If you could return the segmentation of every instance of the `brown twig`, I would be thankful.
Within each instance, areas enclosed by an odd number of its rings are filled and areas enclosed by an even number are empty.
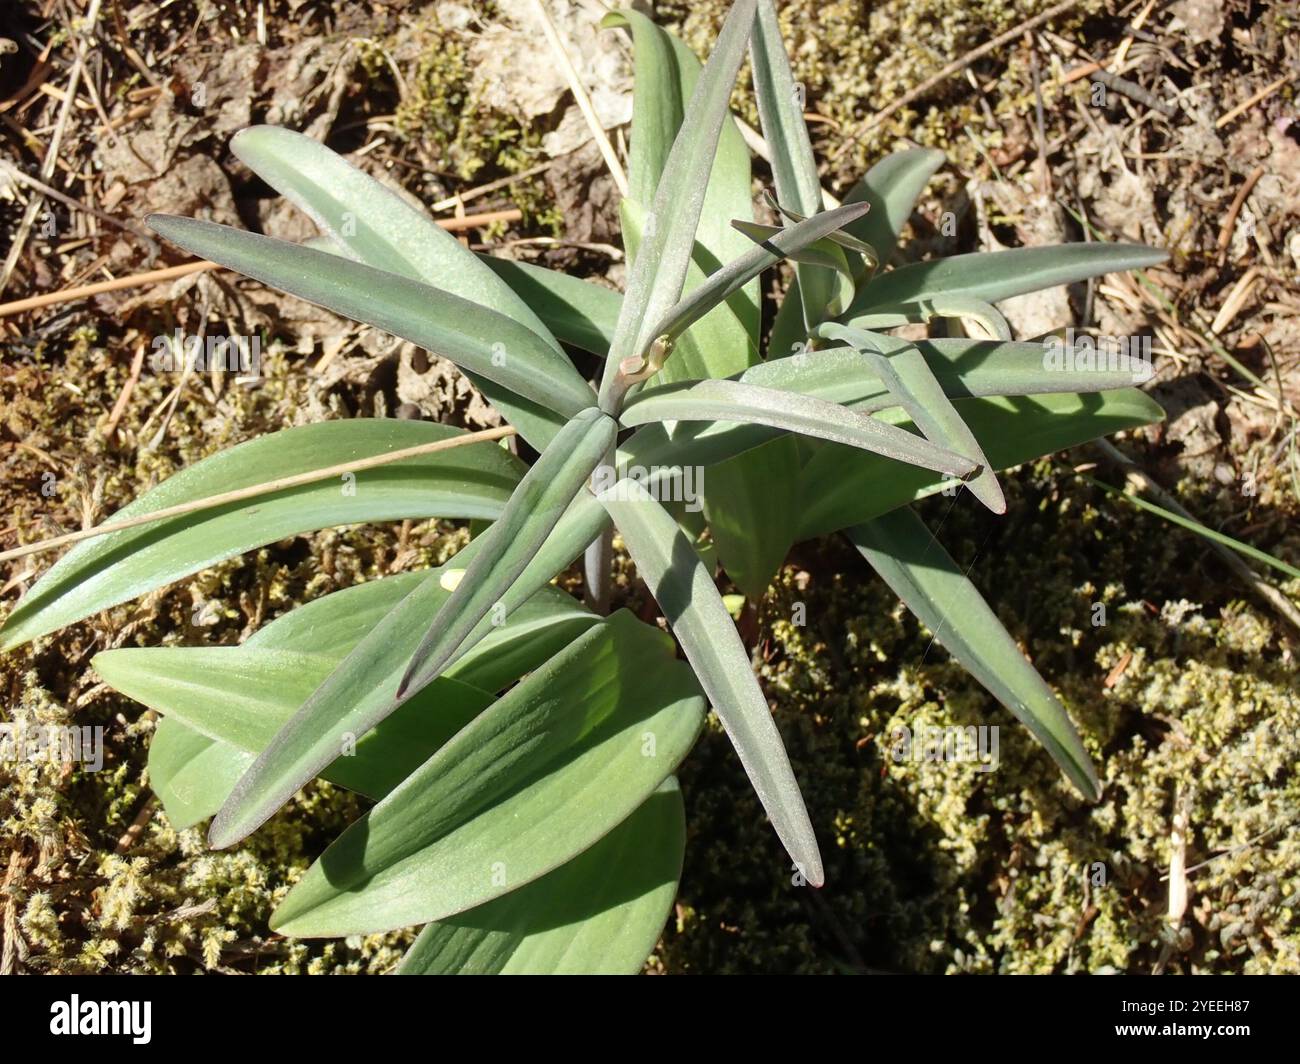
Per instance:
[[[1215,130],[1220,129],[1297,77],[1297,73],[1293,72],[1278,79],[1258,92],[1242,103],[1225,114],[1215,122]]]
[[[407,459],[480,442],[491,441],[515,435],[517,430],[509,425],[402,449],[281,478],[129,518],[58,536],[32,544],[0,552],[0,561],[6,561],[54,549],[58,547],[115,532],[296,487],[349,473],[362,471]]]
[[[1265,172],[1265,167],[1259,166],[1248,177],[1235,196],[1220,231],[1218,239],[1219,262],[1220,266],[1225,262],[1227,250],[1230,244],[1237,219],[1248,195]]]

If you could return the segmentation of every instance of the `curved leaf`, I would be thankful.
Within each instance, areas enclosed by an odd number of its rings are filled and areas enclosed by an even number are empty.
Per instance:
[[[689,667],[673,660],[670,641],[622,610],[589,630],[486,710],[332,844],[289,893],[271,918],[272,928],[289,935],[312,937],[376,932],[447,917],[471,909],[529,883],[577,856],[625,820],[670,775],[692,744],[703,720],[703,702]]]
[[[397,974],[636,974],[658,940],[675,898],[685,843],[685,811],[675,777],[670,777],[629,818],[579,856],[537,880],[481,906],[425,927],[402,961]]]
[[[148,217],[148,224],[163,237],[198,255],[349,318],[380,328],[429,350],[535,404],[567,417],[591,405],[592,392],[557,346],[510,318],[446,291],[333,254],[200,220],[155,214]]]
[[[864,202],[870,205],[869,214],[847,227],[848,231],[874,248],[882,266],[886,265],[897,245],[898,238],[914,210],[917,200],[932,176],[944,164],[944,152],[932,149],[909,149],[890,154],[872,166],[844,199],[845,204]]]
[[[914,434],[833,403],[796,393],[784,392],[729,380],[710,380],[662,388],[647,397],[635,396],[623,410],[620,420],[629,427],[655,421],[712,421],[757,423],[865,449],[890,458],[963,477],[975,469],[975,462],[939,447]]]
[[[0,631],[5,650],[246,551],[298,533],[340,525],[411,518],[444,517],[494,519],[499,516],[525,466],[496,444],[486,441],[384,465],[343,478],[325,480],[112,533],[80,543],[54,565],[16,607]],[[358,419],[308,425],[272,433],[225,450],[177,473],[113,515],[123,519],[265,482],[270,475],[285,477],[461,435],[462,431],[430,423],[383,419]]]
[[[778,730],[733,622],[711,578],[690,543],[669,514],[636,481],[624,479],[598,497],[615,522],[631,556],[687,656],[713,708],[722,723],[777,834],[801,872],[815,887],[823,884],[824,874],[814,832]]]
[[[1135,388],[1093,395],[1047,394],[1031,397],[963,399],[955,404],[960,415],[978,439],[993,468],[1000,470],[1112,433],[1161,420],[1164,415],[1159,405]],[[944,478],[912,466],[903,466],[856,449],[830,444],[822,446],[803,470],[803,507],[798,539],[808,539],[858,524],[943,489]],[[902,411],[886,411],[879,416],[898,421],[903,421]]]
[[[1091,761],[1063,707],[999,621],[977,589],[911,508],[904,506],[871,521],[845,530],[850,540],[903,602],[932,631],[934,638],[1034,734],[1082,794],[1095,801],[1100,797],[1100,785]]]

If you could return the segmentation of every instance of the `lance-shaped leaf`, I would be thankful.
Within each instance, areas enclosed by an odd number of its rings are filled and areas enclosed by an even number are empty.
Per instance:
[[[995,396],[1016,396],[1067,392],[1085,394],[1126,388],[1150,377],[1150,367],[1146,364],[1109,367],[1098,360],[1071,362],[1062,343],[997,342],[958,338],[933,338],[914,341],[950,399]],[[867,362],[849,347],[833,347],[796,358],[774,359],[746,370],[732,378],[743,383],[809,395],[848,406],[861,413],[880,413],[898,405],[898,397],[887,388]],[[760,425],[696,422],[676,424],[670,436],[663,422],[643,426],[619,447],[619,465],[625,468],[636,465],[666,469],[688,464],[713,466],[783,435],[783,431]],[[638,401],[648,401],[662,387],[655,385],[638,392]]]
[[[333,760],[344,735],[361,736],[400,707],[395,690],[425,629],[447,596],[440,581],[424,580],[391,609],[322,682],[251,766],[211,825],[208,841],[218,849],[237,842],[262,824],[302,786]],[[528,566],[501,599],[498,615],[506,618],[581,553],[608,523],[602,509],[587,491],[579,495]],[[464,654],[493,629],[494,616],[484,617],[460,648]],[[456,557],[457,564],[468,564],[484,544],[481,535]]]
[[[114,532],[77,544],[42,577],[11,614],[0,632],[4,650],[153,590],[237,554],[303,532],[340,525],[411,518],[444,517],[496,519],[526,467],[493,442],[485,441],[403,460],[343,477],[331,478]],[[126,519],[264,483],[272,476],[287,477],[462,435],[462,431],[429,423],[382,419],[359,419],[302,426],[266,435],[221,452],[180,471],[113,515],[113,519]]]
[[[1097,437],[1161,420],[1164,415],[1158,404],[1136,388],[1091,395],[1049,394],[1026,397],[996,397],[957,400],[957,410],[978,440],[994,469],[1000,470],[1072,447]],[[913,466],[900,465],[860,450],[825,444],[804,467],[799,539],[811,538],[866,521],[899,506],[942,490],[945,478]],[[901,411],[884,411],[879,417],[905,421]]]
[[[107,649],[91,662],[116,690],[165,714],[149,744],[149,784],[160,798],[173,827],[184,829],[216,812],[272,736],[314,691],[313,673],[276,668],[286,658],[265,652],[289,652],[311,658],[327,658],[333,668],[408,594],[430,580],[444,603],[451,593],[442,590],[441,579],[465,565],[458,556],[439,569],[390,576],[312,600],[255,632],[242,646]],[[446,671],[447,677],[485,692],[478,710],[497,692],[559,652],[598,619],[559,588],[542,587]],[[445,740],[456,719],[440,696],[434,702],[413,700],[392,716],[422,726],[385,753],[374,741],[388,727],[386,722],[359,742],[343,775],[328,778],[380,798]],[[353,769],[374,757],[386,783],[365,783]],[[260,730],[248,731],[249,720],[262,723]],[[456,689],[441,685],[441,695]],[[385,735],[406,735],[401,728]]]
[[[907,265],[879,276],[860,289],[845,319],[885,306],[942,296],[949,297],[967,296],[995,303],[1014,296],[1075,282],[1106,273],[1156,265],[1168,258],[1165,251],[1141,245],[1092,242],[960,255]]]
[[[889,514],[846,530],[851,541],[903,602],[928,627],[936,639],[1038,739],[1082,794],[1095,801],[1100,797],[1100,785],[1087,752],[1060,702],[1023,654],[974,585],[910,507],[904,506]]]
[[[762,131],[770,149],[772,170],[780,205],[804,216],[815,215],[823,207],[823,194],[807,127],[802,112],[802,91],[796,86],[782,38],[773,0],[760,0],[751,45],[753,80]],[[817,264],[815,258],[796,256],[797,298],[801,300],[806,327],[810,328],[829,315],[839,314],[852,294],[852,275],[846,256],[838,248],[828,249],[829,266]],[[847,292],[836,278],[840,269],[847,275]]]
[[[397,974],[636,974],[656,945],[675,898],[685,844],[685,812],[676,778],[671,776],[628,819],[577,857],[537,880],[477,908],[425,927],[403,959]]]
[[[713,421],[760,424],[865,449],[886,457],[963,477],[976,469],[976,462],[933,444],[919,436],[836,404],[804,395],[768,389],[731,380],[712,380],[666,386],[644,396],[633,397],[619,418],[624,425],[633,426],[656,421]]]
[[[546,326],[527,304],[451,234],[435,224],[426,214],[318,142],[287,129],[261,125],[240,131],[231,141],[232,149],[246,164],[311,217],[327,234],[339,253],[370,266],[437,287],[513,319],[562,354]],[[491,380],[468,371],[467,375],[533,446],[541,449],[563,422],[550,410],[521,398]]]
[[[866,207],[848,207],[826,211],[790,227],[777,228],[766,237],[759,237],[756,246],[740,257],[728,263],[680,300],[651,331],[656,337],[665,336],[673,341],[698,320],[750,280],[787,257],[795,255],[860,215]],[[746,225],[742,223],[736,225],[738,231],[746,232]]]
[[[815,835],[779,733],[734,624],[712,580],[691,545],[667,511],[636,481],[624,479],[597,496],[613,519],[636,566],[682,646],[714,710],[723,725],[779,838],[804,876],[815,886],[823,885],[824,875]]]
[[[626,26],[633,37],[633,111],[628,169],[629,195],[624,204],[643,210],[651,206],[674,142],[699,82],[702,65],[688,46],[638,11],[628,8],[606,14],[601,27]],[[708,178],[691,257],[705,275],[747,250],[744,242],[729,225],[730,218],[752,218],[750,152],[731,116],[724,117]],[[730,296],[727,306],[753,346],[757,344],[760,322],[758,283],[752,282]],[[636,259],[637,241],[630,240],[625,226],[624,239],[630,263]],[[689,290],[694,282],[688,274],[684,287]]]
[[[573,500],[583,491],[594,470],[613,446],[618,429],[614,420],[593,406],[567,423],[522,480],[497,521],[480,537],[483,544],[444,608],[439,610],[410,662],[397,691],[399,697],[436,677],[480,620],[488,614],[533,559]]]
[[[164,714],[149,747],[150,782],[175,828],[185,828],[215,813],[262,749],[336,664],[407,595],[426,580],[439,587],[443,602],[451,593],[440,589],[440,579],[460,563],[455,559],[440,569],[388,577],[313,600],[260,629],[240,647],[127,648],[100,653],[92,665],[117,690]],[[598,620],[570,596],[552,587],[543,587],[446,671],[456,685],[436,683],[357,743],[351,755],[325,769],[326,778],[380,798],[490,700],[493,693],[543,663]],[[463,685],[480,689],[482,698],[467,700]]]
[[[528,304],[556,338],[575,347],[603,357],[610,349],[622,301],[621,293],[560,271],[484,254],[481,260],[520,297]]]
[[[729,12],[712,53],[701,74],[663,170],[630,273],[614,344],[606,364],[601,391],[602,404],[611,404],[623,360],[643,354],[655,338],[649,330],[680,297],[687,274],[719,137],[728,114],[728,103],[753,22],[756,0],[737,0]]]
[[[155,214],[148,218],[151,227],[173,243],[269,285],[350,318],[384,330],[434,352],[540,406],[569,418],[591,404],[591,391],[562,352],[517,321],[441,289],[321,251],[208,222]]]
[[[672,658],[671,640],[622,611],[599,623],[494,703],[335,841],[297,883],[272,916],[271,927],[285,934],[310,937],[370,933],[446,918],[485,903],[536,880],[589,848],[632,814],[675,769],[696,738],[705,708],[691,669]]]
[[[869,213],[848,227],[850,232],[871,246],[877,252],[881,265],[886,264],[896,248],[899,235],[913,212],[917,200],[931,177],[943,164],[945,158],[942,152],[931,149],[910,149],[890,154],[875,164],[851,190],[844,200],[845,204],[863,202],[871,205]]]
[[[994,472],[978,441],[962,419],[918,348],[906,340],[862,331],[828,322],[819,329],[821,335],[847,343],[862,354],[892,393],[897,395],[912,420],[930,440],[974,460],[981,467],[978,474],[967,482],[967,486],[986,507],[996,514],[1006,513],[1006,502]]]

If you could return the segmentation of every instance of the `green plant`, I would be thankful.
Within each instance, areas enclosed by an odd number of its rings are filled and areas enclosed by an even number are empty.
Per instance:
[[[637,76],[624,228],[631,265],[625,295],[528,265],[472,255],[423,215],[317,143],[280,128],[249,128],[233,142],[240,158],[315,220],[328,237],[314,246],[294,245],[197,220],[152,216],[150,225],[173,242],[251,277],[412,341],[459,364],[539,455],[531,467],[482,436],[424,423],[361,420],[300,426],[251,441],[184,470],[117,515],[141,521],[77,546],[36,584],[0,630],[6,649],[236,554],[308,529],[365,521],[444,517],[492,523],[441,569],[383,579],[304,604],[236,647],[116,649],[93,659],[108,684],[165,714],[150,750],[151,782],[178,826],[214,815],[209,842],[228,847],[255,830],[318,775],[378,801],[334,842],[281,903],[271,923],[287,935],[340,937],[426,923],[402,971],[636,971],[653,947],[674,896],[684,842],[683,808],[673,775],[713,705],[800,877],[823,882],[815,835],[769,709],[700,547],[700,516],[681,504],[685,469],[708,468],[702,507],[717,559],[746,594],[760,594],[793,542],[841,530],[951,652],[1034,733],[1085,797],[1098,794],[1094,768],[1059,702],[907,503],[963,483],[991,510],[1005,509],[994,471],[1160,416],[1126,371],[1047,366],[1042,343],[1015,342],[993,303],[1016,294],[1161,260],[1153,249],[1095,244],[962,256],[882,271],[921,189],[942,161],[937,152],[902,152],[875,166],[842,204],[827,211],[771,0],[737,0],[703,69],[683,45],[631,10],[607,18],[633,33]],[[726,106],[750,37],[757,92],[783,226],[753,222],[749,157]],[[607,617],[612,523],[690,663],[677,660],[672,638],[621,610]],[[757,275],[787,257],[797,276],[761,358]],[[902,340],[886,329],[931,319],[976,322],[991,338]],[[548,585],[582,554],[590,608]],[[578,373],[563,344],[604,358],[598,392]],[[282,479],[261,491],[267,469]]]

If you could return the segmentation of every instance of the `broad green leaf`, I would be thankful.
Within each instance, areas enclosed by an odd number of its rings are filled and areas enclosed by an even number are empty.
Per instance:
[[[569,418],[591,404],[591,390],[557,346],[505,315],[438,288],[321,251],[203,221],[156,214],[149,217],[149,225],[163,237],[196,254],[337,313],[384,330],[419,345],[541,407]]]
[[[332,844],[289,893],[270,919],[274,930],[303,938],[377,932],[445,918],[478,906],[536,880],[589,848],[632,814],[674,770],[697,737],[705,707],[691,669],[673,659],[671,641],[622,610],[596,625],[488,708]]]
[[[675,898],[685,843],[684,807],[675,777],[669,777],[630,817],[583,853],[541,878],[474,909],[425,927],[402,961],[397,974],[637,974],[657,942]]]
[[[239,778],[252,762],[255,755],[216,741],[185,726],[179,720],[165,717],[157,722],[149,747],[148,762],[149,785],[161,802],[171,826],[178,831],[192,827],[214,813],[221,805]]]
[[[95,670],[116,690],[176,720],[192,730],[248,754],[259,754],[337,665],[339,657],[260,647],[198,647],[194,648],[130,648],[103,652],[94,659]],[[493,700],[491,694],[444,676],[420,692],[368,734],[338,733],[328,762],[314,774],[371,797],[383,797]]]
[[[1054,394],[957,400],[956,409],[978,439],[993,468],[1001,470],[1116,432],[1159,421],[1165,416],[1157,403],[1135,388],[1092,395]],[[863,451],[836,445],[824,445],[805,467],[802,476],[803,500],[799,539],[811,538],[870,520],[902,505],[942,490],[945,478],[912,466],[902,466]],[[902,423],[906,419],[901,411],[892,410],[880,414]]]
[[[484,254],[481,260],[520,296],[542,320],[553,335],[565,343],[603,357],[608,353],[612,342],[622,298],[617,291],[559,271]]]
[[[708,468],[705,478],[705,512],[717,552],[731,580],[751,599],[759,600],[794,542],[798,519],[799,478],[802,464],[793,438],[776,439]]]
[[[218,849],[234,844],[261,825],[307,781],[333,761],[342,735],[362,735],[402,705],[395,691],[429,621],[446,599],[441,581],[423,580],[403,598],[360,641],[301,706],[245,775],[213,822],[209,834],[210,844]],[[498,615],[507,619],[537,590],[570,564],[606,526],[603,510],[586,490],[575,500],[536,556],[501,599]],[[495,617],[485,617],[460,647],[464,655],[493,630]],[[467,567],[485,542],[481,535],[457,556],[456,562]]]
[[[644,353],[655,338],[648,334],[654,325],[681,296],[696,242],[696,232],[705,203],[709,179],[724,123],[729,120],[728,103],[753,22],[756,0],[736,0],[727,16],[712,53],[699,78],[665,164],[641,233],[641,241],[631,266],[621,314],[601,388],[602,405],[610,406],[623,360]]]
[[[995,473],[976,438],[965,424],[919,349],[905,339],[866,332],[829,322],[819,330],[823,336],[846,342],[865,355],[889,390],[901,400],[903,407],[913,421],[932,442],[971,459],[981,467],[977,475],[966,481],[966,487],[995,514],[1006,513],[1006,503]]]
[[[844,320],[853,325],[852,318],[880,307],[937,297],[971,297],[993,303],[1022,294],[1071,283],[1111,272],[1156,265],[1168,258],[1165,251],[1141,245],[1092,242],[959,255],[907,265],[878,276],[861,288]]]
[[[723,725],[779,838],[806,879],[815,886],[823,885],[824,874],[815,835],[779,733],[734,624],[708,572],[670,515],[636,481],[624,479],[598,497],[613,519],[638,570],[677,637],[714,710]]]
[[[292,691],[299,680],[291,676],[285,690],[269,674],[259,688],[267,698],[241,707],[226,696],[225,677],[236,690],[257,667],[263,650],[299,651],[339,661],[405,597],[424,581],[438,584],[441,577],[466,563],[457,556],[440,569],[392,576],[324,596],[293,610],[260,629],[239,648],[162,648],[110,651],[96,657],[95,666],[104,665],[124,691],[168,715],[160,722],[149,747],[150,784],[162,801],[174,827],[185,828],[217,812],[264,744],[254,737],[247,740],[248,750],[210,737],[214,735],[233,741],[232,720],[243,714],[265,715],[272,723],[272,732],[297,710]],[[570,596],[550,586],[543,587],[448,669],[447,676],[491,694],[549,659],[598,619]],[[197,700],[187,683],[196,669],[207,670],[211,697]],[[423,734],[422,747],[430,754],[443,735],[436,729]],[[356,756],[364,759],[378,749],[367,738],[359,745]],[[380,796],[390,788],[375,786],[365,791]],[[142,682],[157,697],[143,698]],[[198,722],[197,732],[180,721]],[[168,678],[179,678],[180,683],[168,687]],[[441,591],[443,603],[451,592]],[[399,750],[398,763],[407,760]]]
[[[661,388],[649,395],[633,397],[619,418],[624,425],[634,426],[654,421],[688,421],[758,423],[864,449],[900,461],[963,476],[976,469],[974,462],[928,442],[919,436],[834,403],[804,395],[727,380],[708,380]]]
[[[869,213],[848,227],[850,232],[872,246],[878,254],[882,266],[886,265],[897,245],[898,239],[927,183],[945,161],[944,153],[931,149],[910,149],[890,154],[876,163],[845,197],[844,204],[863,202],[870,204]]]
[[[846,530],[849,539],[912,612],[929,628],[935,639],[1034,734],[1082,794],[1092,800],[1100,798],[1100,786],[1091,761],[1063,707],[969,579],[911,508],[905,505],[888,514]]]
[[[340,525],[428,517],[497,519],[525,467],[495,443],[485,441],[413,458],[367,470],[112,533],[80,543],[54,565],[15,608],[0,633],[6,650],[256,547],[303,532]],[[219,453],[181,471],[112,516],[124,519],[293,475],[462,435],[462,431],[429,423],[382,419],[359,419],[302,426],[262,436]]]
[[[573,500],[583,491],[593,472],[613,446],[617,433],[617,422],[593,406],[567,423],[523,478],[497,520],[480,538],[481,547],[446,604],[436,615],[412,657],[398,689],[399,697],[436,677],[477,624],[494,608],[537,554]]]

